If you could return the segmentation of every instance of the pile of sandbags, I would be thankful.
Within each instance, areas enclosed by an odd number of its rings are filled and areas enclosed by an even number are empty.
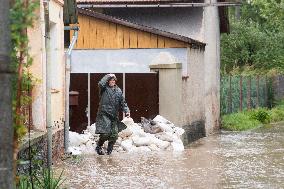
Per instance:
[[[121,121],[128,127],[122,131],[118,134],[119,136],[115,146],[114,151],[121,152],[145,152],[166,150],[175,151],[184,151],[184,146],[181,139],[181,135],[185,132],[182,128],[177,127],[172,123],[163,117],[158,115],[152,120],[148,120],[144,118],[141,118],[141,123],[134,123],[133,118],[125,118]],[[99,135],[95,134],[95,124],[94,124],[86,128],[82,135],[74,132],[69,131],[70,142],[70,146],[68,150],[74,155],[87,154],[91,154],[95,153],[95,149],[97,140]],[[105,148],[107,147],[107,143],[105,143]]]
[[[181,135],[185,132],[182,128],[177,127],[172,123],[163,117],[159,115],[152,120],[148,120],[144,118],[141,118],[141,124],[134,123],[133,118],[125,118],[121,121],[126,124],[127,128],[119,133],[119,137],[117,142],[122,149],[127,152],[148,151],[170,150],[175,151],[180,151],[185,150],[181,139]]]
[[[93,125],[87,127],[87,129],[82,132],[84,133],[80,134],[75,132],[69,131],[69,145],[68,152],[69,152],[74,155],[88,154],[92,154],[95,153],[96,142],[98,139],[99,135],[94,133],[96,128],[94,123]]]

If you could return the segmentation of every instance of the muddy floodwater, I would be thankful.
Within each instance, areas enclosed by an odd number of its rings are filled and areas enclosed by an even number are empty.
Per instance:
[[[168,152],[154,152],[141,154],[133,153],[115,153],[110,156],[86,155],[73,158],[69,158],[61,162],[56,163],[55,168],[57,172],[64,168],[64,176],[66,179],[63,185],[68,188],[81,189],[92,189],[107,188],[130,189],[163,188],[167,189],[174,188],[235,188],[263,188],[267,189],[284,188],[284,123],[244,132],[225,132],[201,139],[186,147],[186,150],[180,153]]]

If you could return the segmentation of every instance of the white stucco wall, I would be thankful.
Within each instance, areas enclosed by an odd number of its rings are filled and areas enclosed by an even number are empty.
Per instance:
[[[34,88],[32,94],[33,94],[32,101],[32,115],[34,128],[38,130],[46,130],[46,65],[45,42],[45,37],[44,39],[45,32],[44,19],[43,4],[42,0],[41,0],[39,9],[36,12],[37,18],[34,24],[34,27],[28,29],[29,44],[30,50],[30,54],[33,58],[33,63],[30,70],[33,75],[37,80]],[[58,73],[56,79],[58,83],[56,89],[58,92],[52,94],[52,117],[53,121],[59,121],[64,114],[64,68],[64,49],[63,45],[64,37],[63,12],[63,1],[59,1],[50,0],[50,18],[51,24],[56,25],[56,39],[54,39],[55,34],[51,36],[53,42],[54,41],[51,45],[52,50],[56,52],[57,56],[53,57],[56,62],[56,66],[53,66],[52,71]]]

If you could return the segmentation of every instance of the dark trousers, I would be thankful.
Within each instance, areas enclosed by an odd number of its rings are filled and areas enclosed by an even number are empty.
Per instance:
[[[107,141],[110,142],[108,143],[114,145],[116,141],[118,138],[118,131],[116,121],[113,121],[111,126],[111,128],[112,126],[111,133],[106,133],[100,134],[98,143],[97,144],[98,146],[102,146],[106,140]]]

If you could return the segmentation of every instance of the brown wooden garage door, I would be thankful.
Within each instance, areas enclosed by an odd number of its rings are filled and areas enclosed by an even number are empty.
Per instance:
[[[126,100],[131,111],[131,116],[135,122],[140,122],[141,117],[153,118],[159,113],[158,82],[158,73],[138,73],[133,74],[128,72],[125,76],[125,92]],[[81,132],[86,128],[88,119],[85,111],[87,107],[88,103],[88,74],[77,74],[73,73],[75,74],[71,74],[70,91],[79,91],[79,103],[78,107],[74,106],[70,107],[72,110],[72,114],[70,118],[70,126],[72,131]],[[96,115],[99,103],[98,84],[99,80],[106,74],[104,73],[94,73],[90,75],[90,98],[91,124],[95,122],[96,118]],[[118,79],[117,84],[123,91],[123,74],[116,74]],[[122,119],[122,114],[120,114],[120,118]]]

